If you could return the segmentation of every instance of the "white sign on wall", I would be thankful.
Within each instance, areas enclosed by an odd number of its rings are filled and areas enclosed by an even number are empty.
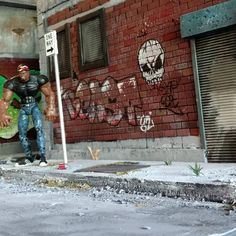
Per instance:
[[[46,56],[50,56],[53,55],[58,54],[57,37],[57,33],[54,29],[54,31],[52,31],[44,35],[45,41],[46,52]]]

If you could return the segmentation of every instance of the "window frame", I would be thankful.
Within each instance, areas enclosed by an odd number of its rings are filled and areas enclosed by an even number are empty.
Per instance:
[[[104,8],[103,8],[96,11],[82,17],[77,18],[77,30],[79,42],[78,50],[79,60],[79,67],[80,71],[87,71],[87,70],[99,68],[108,66],[108,48],[106,36],[105,14],[105,12]],[[100,30],[102,41],[102,46],[103,58],[92,62],[87,63],[83,62],[83,46],[82,33],[81,26],[82,24],[90,21],[98,17],[100,21],[101,30]]]

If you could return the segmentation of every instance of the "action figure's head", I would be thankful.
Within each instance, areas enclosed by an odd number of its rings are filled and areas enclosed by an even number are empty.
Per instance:
[[[27,82],[29,79],[30,75],[29,71],[29,67],[23,64],[20,64],[17,68],[17,70],[21,79],[23,82]]]

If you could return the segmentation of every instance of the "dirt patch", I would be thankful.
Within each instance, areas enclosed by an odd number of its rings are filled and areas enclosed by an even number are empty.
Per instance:
[[[75,170],[74,172],[90,172],[107,173],[115,173],[113,174],[122,173],[126,173],[129,171],[136,170],[138,169],[150,167],[150,165],[142,165],[138,163],[140,162],[116,162],[116,163],[104,165],[100,165],[87,168]]]

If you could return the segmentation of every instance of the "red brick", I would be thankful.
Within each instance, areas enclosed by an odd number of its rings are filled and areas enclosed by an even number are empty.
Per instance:
[[[160,5],[159,1],[157,1],[159,0],[155,1],[149,4],[148,6],[148,10],[158,9]]]
[[[47,18],[47,22],[49,26],[55,24],[57,21],[56,17],[54,16],[55,15],[51,16]]]
[[[65,16],[66,19],[72,17],[70,16],[74,16],[73,15],[69,8],[67,8],[64,10]]]
[[[141,2],[135,2],[134,4],[130,5],[130,9],[134,9],[141,8]]]
[[[151,4],[153,1],[154,0],[142,0],[141,4],[142,2],[142,6]],[[157,1],[158,0],[156,0],[156,1]]]
[[[194,136],[199,136],[199,129],[197,128],[193,129],[190,129],[190,134]]]
[[[179,43],[179,48],[182,49],[189,48],[190,46],[188,40],[187,42],[183,42]]]
[[[173,40],[177,38],[177,36],[176,32],[172,32],[167,34],[166,33],[163,37],[163,40],[166,41]]]
[[[84,1],[80,3],[80,6],[82,10],[82,12],[85,12],[89,10],[90,9],[90,5],[89,1]]]
[[[162,18],[170,16],[174,13],[173,12],[172,8],[168,8],[164,9],[160,14],[161,19]]]
[[[155,138],[159,138],[164,136],[163,133],[163,131],[153,131],[153,135]]]
[[[189,113],[188,116],[188,120],[190,121],[194,120],[198,120],[198,117],[197,113]]]
[[[175,120],[175,119],[174,115],[169,115],[171,116],[167,116],[163,117],[163,122],[174,122]]]
[[[75,16],[81,13],[82,13],[82,9],[81,6],[77,5],[72,11],[72,14]]]
[[[98,6],[99,5],[99,1],[97,0],[89,3],[90,7],[90,9],[92,9]]]
[[[157,129],[160,130],[169,130],[173,127],[170,127],[170,124],[157,124]]]
[[[181,130],[177,130],[177,136],[189,136],[190,134],[190,130],[188,129],[179,129]]]
[[[114,10],[116,11],[121,9],[126,5],[124,3],[120,3],[120,4],[114,6]]]
[[[193,74],[193,72],[192,68],[188,68],[186,70],[185,68],[182,72],[184,77],[185,76],[189,76]]]
[[[107,15],[112,14],[114,11],[114,7],[108,7],[110,8],[106,8],[105,11]]]
[[[196,98],[193,96],[187,99],[187,104],[190,105],[196,105]]]
[[[109,0],[99,0],[99,4],[101,5],[107,2],[109,2]]]
[[[163,137],[176,137],[177,133],[176,134],[176,130],[166,130],[164,131],[163,132]]]
[[[57,21],[59,22],[65,19],[66,17],[66,13],[63,11],[59,12],[57,14]]]
[[[144,15],[147,11],[147,5],[146,5],[142,6],[142,7],[137,9],[138,13],[139,14],[143,14],[144,12]]]
[[[182,122],[180,121],[184,122],[182,121],[188,121],[189,119],[189,118],[188,114],[183,114],[185,115],[175,115],[175,121],[178,122]]]
[[[181,128],[181,123],[180,122],[178,123],[170,123],[170,128],[173,129],[181,129],[182,127]]]

